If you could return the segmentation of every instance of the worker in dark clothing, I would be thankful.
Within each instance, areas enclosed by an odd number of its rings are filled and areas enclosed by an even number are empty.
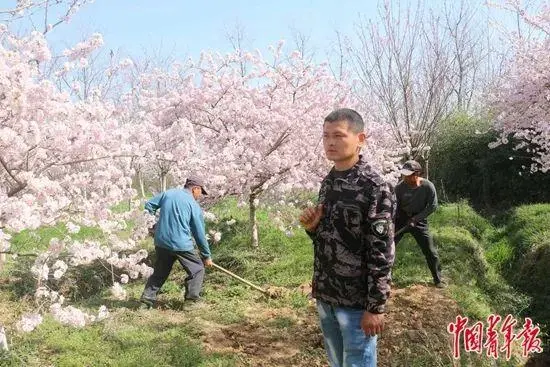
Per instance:
[[[402,175],[402,180],[396,186],[395,191],[397,202],[397,214],[395,227],[398,233],[395,238],[396,246],[405,233],[409,233],[413,236],[420,247],[425,257],[432,275],[434,283],[436,287],[443,288],[445,284],[442,279],[441,274],[441,268],[437,250],[434,244],[433,239],[428,227],[427,217],[436,210],[438,204],[436,190],[433,184],[428,180],[421,177],[422,168],[420,164],[413,160],[408,160],[403,166],[400,172]]]

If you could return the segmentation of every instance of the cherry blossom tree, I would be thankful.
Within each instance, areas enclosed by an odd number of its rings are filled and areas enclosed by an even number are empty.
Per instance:
[[[327,107],[343,102],[347,96],[344,86],[332,81],[324,69],[303,62],[297,56],[289,63],[281,61],[281,49],[274,50],[274,60],[270,64],[258,54],[236,52],[225,56],[205,53],[193,67],[185,82],[172,97],[171,108],[165,110],[166,121],[187,121],[196,131],[196,149],[193,156],[200,154],[201,158],[188,166],[186,171],[209,172],[210,185],[218,195],[233,194],[249,196],[252,243],[258,245],[256,213],[259,197],[266,189],[277,185],[288,188],[301,183],[310,184],[315,181],[302,169],[319,161],[318,154],[313,154],[319,147],[320,127]]]
[[[485,92],[499,70],[495,65],[500,59],[499,52],[494,48],[493,35],[478,5],[466,0],[440,1],[436,7],[425,1],[380,1],[378,14],[370,19],[361,19],[356,27],[356,35],[349,38],[338,35],[336,71],[340,73],[351,66],[353,74],[360,82],[355,91],[360,98],[366,98],[377,121],[386,123],[400,145],[408,148],[403,155],[403,159],[420,158],[427,162],[434,136],[441,123],[453,112],[458,110],[468,113],[475,113],[483,106],[479,97]]]
[[[74,215],[81,215],[89,219],[108,216],[106,206],[133,194],[124,170],[111,164],[112,159],[129,155],[123,142],[127,140],[115,117],[114,106],[102,102],[96,97],[77,103],[72,102],[67,94],[56,89],[52,82],[41,79],[33,60],[46,61],[49,56],[48,49],[41,35],[36,33],[25,39],[16,39],[5,31],[2,35],[7,46],[0,48],[0,87],[1,91],[0,108],[0,138],[1,194],[0,214],[1,226],[17,231],[27,228],[36,228],[41,225],[54,223],[64,213],[69,212]],[[69,50],[66,56],[82,55],[83,50]]]
[[[137,154],[136,146],[130,142],[128,131],[121,123],[119,112],[114,104],[102,98],[101,93],[93,92],[77,101],[68,92],[59,89],[55,80],[47,78],[42,72],[46,64],[52,60],[52,54],[42,33],[34,31],[24,37],[16,37],[1,24],[0,34],[0,252],[8,252],[11,234],[26,229],[33,229],[63,220],[71,231],[77,231],[79,224],[99,226],[108,236],[105,250],[96,243],[81,244],[68,238],[53,242],[47,252],[38,255],[32,270],[37,280],[37,300],[41,298],[40,287],[46,287],[51,304],[49,309],[58,320],[71,322],[76,325],[106,317],[107,311],[103,306],[97,316],[86,314],[71,306],[62,307],[61,295],[46,283],[51,279],[58,280],[67,272],[82,263],[83,257],[87,261],[103,260],[115,268],[125,269],[131,279],[150,276],[151,268],[139,263],[147,254],[143,252],[130,258],[116,247],[123,247],[124,251],[131,251],[136,242],[133,238],[123,242],[116,237],[115,230],[124,227],[124,218],[115,218],[109,207],[134,196],[135,192],[131,187],[131,158]],[[102,45],[101,35],[94,35],[89,39],[80,43],[57,57],[65,60],[64,66],[55,76],[65,75],[76,64],[85,65],[88,55]],[[33,329],[41,320],[40,314],[23,315],[20,326],[22,330]],[[135,205],[131,213],[140,212]]]
[[[537,31],[529,37],[523,37],[521,33],[513,33],[509,34],[515,50],[515,55],[508,69],[491,95],[491,112],[496,116],[494,128],[500,132],[500,139],[490,145],[493,147],[513,141],[520,142],[516,145],[516,149],[524,149],[533,156],[533,162],[530,168],[532,172],[549,172],[550,165],[550,70],[548,61],[550,57],[550,5],[543,6],[540,13],[532,14],[522,7],[521,2],[509,0],[499,5],[516,12],[519,18]]]
[[[135,105],[134,109],[138,113],[133,123],[139,133],[133,134],[134,140],[140,144],[140,152],[145,158],[142,162],[142,170],[147,169],[154,172],[158,176],[160,183],[159,187],[161,191],[167,190],[167,178],[170,176],[179,180],[184,172],[189,168],[195,166],[201,157],[196,153],[196,132],[193,126],[187,119],[171,114],[174,103],[186,103],[182,100],[174,101],[174,95],[178,96],[180,85],[187,85],[189,76],[186,77],[181,65],[176,64],[166,70],[156,69],[139,76],[139,82],[132,92]]]
[[[33,18],[43,20],[40,22],[29,22],[32,27],[31,30],[37,31],[43,34],[50,32],[56,27],[69,21],[73,15],[77,13],[83,6],[95,0],[16,0],[10,2],[7,6],[5,1],[2,8],[0,8],[0,21],[7,24],[24,19]]]
[[[251,241],[254,246],[258,246],[256,211],[261,195],[268,190],[289,190],[295,188],[314,188],[328,167],[322,151],[321,136],[323,119],[333,109],[343,106],[358,105],[352,99],[349,85],[334,78],[326,65],[316,65],[302,58],[300,52],[284,53],[282,41],[277,48],[272,48],[270,58],[265,58],[258,52],[244,52],[240,50],[226,55],[203,53],[196,63],[190,62],[176,90],[163,95],[162,102],[166,105],[159,120],[164,120],[164,126],[185,122],[187,127],[191,126],[195,132],[193,149],[182,159],[174,155],[175,160],[188,162],[183,173],[208,173],[209,184],[216,195],[234,194],[246,197],[250,208]]]

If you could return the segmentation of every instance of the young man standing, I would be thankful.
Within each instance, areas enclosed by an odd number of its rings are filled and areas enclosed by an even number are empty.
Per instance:
[[[154,305],[159,291],[167,279],[176,260],[180,262],[187,274],[185,281],[185,299],[194,301],[199,299],[204,277],[204,266],[212,266],[210,247],[206,239],[204,220],[201,209],[196,200],[202,195],[207,194],[201,181],[196,178],[188,178],[183,189],[171,189],[157,195],[145,204],[145,209],[153,215],[160,208],[160,216],[155,228],[154,242],[157,259],[154,268],[154,272],[148,280],[141,297],[141,302],[150,307]],[[194,252],[193,237],[196,242],[200,251],[200,257]]]
[[[391,186],[369,166],[359,153],[366,139],[363,119],[356,111],[349,109],[339,109],[329,114],[325,119],[323,127],[323,143],[327,158],[334,162],[334,166],[321,183],[318,207],[305,209],[300,218],[300,222],[314,242],[314,270],[311,295],[316,298],[321,327],[329,360],[332,367],[365,367],[376,366],[377,354],[377,336],[384,328],[385,305],[390,293],[391,268],[394,260],[394,229],[395,197]]]
[[[432,275],[435,286],[441,288],[445,286],[441,276],[441,268],[437,251],[433,242],[433,238],[429,231],[427,217],[436,210],[438,204],[436,191],[434,185],[428,180],[421,177],[422,168],[420,164],[413,160],[408,160],[401,169],[402,181],[398,183],[395,189],[397,200],[397,207],[396,228],[399,233],[394,240],[397,245],[405,233],[409,233],[413,236],[420,247],[425,257]]]

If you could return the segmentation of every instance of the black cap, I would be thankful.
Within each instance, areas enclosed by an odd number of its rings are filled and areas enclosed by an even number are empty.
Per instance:
[[[185,184],[186,187],[196,186],[200,187],[203,195],[208,195],[206,191],[202,180],[199,178],[195,176],[190,176],[192,177],[188,177]]]
[[[421,166],[418,162],[413,160],[409,160],[404,163],[400,171],[401,174],[405,176],[409,176],[415,173],[419,173],[423,170]]]

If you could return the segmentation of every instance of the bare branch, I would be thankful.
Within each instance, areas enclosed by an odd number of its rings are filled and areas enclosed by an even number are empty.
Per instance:
[[[20,186],[24,184],[23,182],[19,180],[8,166],[6,161],[0,155],[0,163],[4,169],[13,180]]]

